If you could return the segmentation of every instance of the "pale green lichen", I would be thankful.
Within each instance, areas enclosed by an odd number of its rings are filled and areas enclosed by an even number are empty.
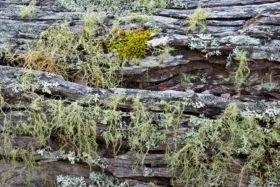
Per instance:
[[[187,19],[188,21],[189,26],[189,30],[193,32],[198,26],[200,29],[200,31],[204,31],[205,30],[207,26],[205,22],[206,19],[211,15],[210,11],[207,11],[200,7],[200,6],[198,7],[197,7],[193,13],[189,15]]]
[[[51,83],[43,80],[40,80],[36,73],[36,72],[33,71],[28,69],[24,69],[21,74],[20,77],[20,83],[19,90],[23,92],[34,92],[37,90],[42,90],[43,93],[51,94],[51,89],[57,87],[58,87],[59,84],[56,82]]]
[[[191,50],[198,50],[205,54],[205,57],[208,58],[212,56],[217,56],[221,55],[221,52],[218,50],[211,50],[211,48],[217,48],[219,45],[218,41],[210,34],[198,34],[190,37],[190,42],[189,40],[188,46],[189,46]]]
[[[76,1],[72,0],[59,0],[62,6],[63,6],[68,9],[76,11],[85,11],[89,12],[98,11],[105,11],[116,12],[120,14],[124,14],[128,12],[138,11],[151,13],[152,12],[157,8],[163,8],[167,5],[166,1],[162,0],[129,0],[125,1],[119,0],[80,0]]]
[[[0,88],[0,110],[2,111],[3,106],[4,108],[5,102],[4,98],[1,92],[1,86]]]
[[[250,69],[248,66],[248,61],[249,61],[247,57],[248,54],[247,51],[243,50],[239,49],[241,48],[236,47],[230,55],[228,56],[227,61],[227,67],[230,67],[231,63],[232,65],[234,61],[237,61],[238,63],[237,68],[233,71],[234,83],[237,89],[240,89],[242,85],[246,84],[246,80],[250,74]]]
[[[70,150],[76,152],[77,155],[81,157],[84,152],[93,156],[96,155],[96,150],[97,146],[95,138],[96,138],[96,117],[95,113],[94,108],[84,108],[76,102],[70,104],[66,101],[54,101],[44,102],[42,98],[38,98],[27,108],[29,120],[19,128],[21,134],[27,134],[31,135],[36,138],[39,144],[43,146],[47,144],[47,141],[50,136],[56,136],[60,145],[59,150]]]
[[[130,185],[125,181],[123,182],[114,177],[110,176],[106,176],[105,174],[97,172],[91,172],[89,177],[90,181],[90,183],[89,187],[129,187]],[[56,178],[57,184],[58,182],[59,187],[87,187],[84,177],[75,177],[60,175],[59,174]]]
[[[132,13],[126,16],[122,16],[118,18],[118,20],[120,23],[129,24],[134,23],[138,25],[140,27],[141,27],[146,23],[152,19],[152,17],[148,15],[139,13]]]
[[[133,168],[137,168],[138,165],[143,166],[144,164],[145,158],[149,151],[152,147],[155,147],[166,141],[166,136],[158,132],[157,131],[155,127],[153,127],[153,122],[152,113],[146,109],[145,105],[141,102],[139,98],[133,98],[132,101],[132,106],[133,112],[131,116],[132,123],[133,127],[129,129],[128,134],[128,142],[131,150],[134,154],[134,163]]]
[[[233,103],[229,105],[220,118],[214,122],[201,125],[192,129],[187,131],[186,135],[177,139],[174,150],[168,150],[166,159],[172,171],[180,171],[175,182],[184,183],[186,186],[194,184],[201,186],[218,185],[224,185],[227,180],[230,180],[231,174],[230,168],[240,168],[239,181],[241,185],[244,175],[251,174],[260,178],[260,182],[264,183],[266,179],[274,177],[279,169],[279,150],[272,145],[280,142],[280,138],[279,118],[270,125],[269,129],[263,129],[259,124],[257,120],[251,117],[241,115],[237,105]],[[240,164],[237,159],[240,155],[247,158],[243,164]],[[212,154],[207,154],[209,150]]]
[[[18,14],[18,16],[22,19],[28,18],[32,17],[35,12],[35,8],[36,0],[31,0],[29,4],[23,7]]]
[[[92,183],[90,186],[90,187],[99,186],[117,187],[129,187],[130,185],[125,181],[123,182],[116,178],[112,176],[108,176],[102,173],[96,172],[91,172],[89,177]]]
[[[239,63],[237,68],[234,73],[234,83],[237,88],[240,88],[246,81],[250,73],[250,70],[248,66],[247,52],[246,51],[242,51],[242,53],[237,58],[238,61],[239,59]]]
[[[85,177],[73,177],[60,175],[56,177],[57,182],[60,187],[85,187],[87,186],[85,181],[84,178]]]

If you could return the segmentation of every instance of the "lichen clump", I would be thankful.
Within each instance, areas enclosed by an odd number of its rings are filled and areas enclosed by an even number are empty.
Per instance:
[[[239,61],[238,67],[234,73],[234,83],[237,88],[240,88],[246,81],[250,73],[250,70],[248,66],[247,52],[246,51],[242,51],[238,57],[235,58]]]
[[[23,67],[28,69],[37,70],[41,71],[50,72],[60,75],[66,75],[66,71],[63,66],[61,66],[58,64],[56,62],[50,54],[47,53],[49,52],[39,51],[30,51],[25,54],[21,54],[17,59],[17,60],[21,60],[23,63]]]
[[[90,181],[90,187],[93,186],[97,186],[102,187],[100,186],[117,187],[129,187],[130,185],[125,181],[123,182],[112,176],[106,176],[105,174],[97,172],[91,172],[89,177]],[[62,187],[71,187],[69,186],[78,187],[86,187],[87,185],[84,179],[84,177],[75,177],[59,175],[56,180],[59,186]]]
[[[119,96],[110,100],[109,105],[109,113],[106,118],[104,118],[108,127],[106,131],[102,133],[107,145],[113,147],[114,154],[117,154],[120,149],[122,145],[122,141],[126,139],[133,154],[133,164],[132,168],[134,169],[138,167],[144,165],[145,158],[149,151],[152,147],[156,147],[160,145],[166,141],[166,135],[158,131],[157,127],[153,125],[154,116],[145,106],[140,100],[141,99],[132,97],[128,98],[120,97]],[[128,101],[129,99],[132,103],[132,111],[131,111],[129,123],[123,123],[120,117],[121,113],[117,109],[118,104],[124,101]]]
[[[68,152],[69,151],[73,151],[80,156],[86,153],[92,156],[96,156],[96,150],[97,146],[96,141],[96,124],[98,120],[96,119],[95,108],[85,108],[81,106],[76,102],[70,103],[70,105],[67,101],[59,100],[54,100],[47,102],[43,102],[42,98],[38,98],[27,108],[29,120],[25,123],[18,127],[18,133],[23,134],[30,135],[36,139],[38,143],[42,146],[47,146],[51,138],[51,137],[55,137],[58,144],[57,150]]]
[[[103,11],[112,12],[120,14],[124,14],[127,12],[133,12],[133,11],[150,13],[154,11],[157,8],[164,8],[167,6],[167,2],[164,0],[124,0],[126,1],[120,0],[77,0],[79,1],[73,0],[59,0],[62,6],[68,9],[76,11],[86,11],[90,12],[95,11]]]
[[[32,17],[35,12],[35,10],[36,0],[31,0],[29,4],[29,5],[24,6],[19,12],[18,15],[21,19],[24,19]]]
[[[203,32],[205,30],[207,25],[206,26],[205,20],[211,15],[210,11],[205,10],[199,6],[194,12],[187,17],[188,22],[189,26],[189,30],[193,32],[195,31],[197,27],[199,27],[201,32]]]
[[[175,143],[175,148],[167,153],[166,159],[171,169],[177,175],[175,182],[182,183],[187,186],[193,184],[200,186],[207,186],[211,185],[216,186],[223,185],[227,185],[227,182],[231,181],[233,175],[237,170],[236,178],[241,185],[244,176],[252,175],[258,177],[263,184],[267,179],[276,178],[277,172],[279,172],[279,155],[280,153],[278,148],[280,140],[279,137],[280,132],[279,123],[279,118],[269,126],[264,129],[260,126],[257,120],[249,116],[241,116],[240,112],[236,104],[232,102],[224,112],[219,119],[212,123],[195,126],[194,131],[179,142]],[[246,158],[244,159],[237,159],[239,158]]]
[[[77,34],[72,31],[68,22],[61,24],[54,24],[48,28],[48,29],[41,33],[39,38],[32,47],[26,54],[16,55],[6,52],[5,59],[9,61],[13,64],[18,64],[28,69],[44,71],[61,75],[64,79],[96,87],[102,87],[106,88],[111,87],[116,87],[121,84],[122,78],[120,71],[123,61],[113,53],[107,53],[103,43],[105,39],[105,35],[106,28],[102,21],[103,21],[102,17],[97,15],[91,15],[84,17],[84,24],[81,30]],[[99,40],[95,39],[97,35],[101,36]]]

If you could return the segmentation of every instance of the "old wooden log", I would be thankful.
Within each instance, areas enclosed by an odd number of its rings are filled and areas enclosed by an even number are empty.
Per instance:
[[[154,56],[145,58],[139,65],[124,67],[121,71],[124,77],[124,88],[112,88],[108,89],[94,88],[66,81],[59,76],[45,72],[29,71],[20,68],[3,66],[7,65],[2,56],[0,56],[0,88],[6,104],[2,107],[6,114],[0,116],[0,124],[1,130],[6,116],[16,124],[29,120],[24,109],[36,98],[41,95],[45,100],[54,99],[66,99],[70,101],[78,101],[82,104],[87,104],[90,99],[92,106],[97,102],[105,104],[112,96],[119,95],[127,97],[138,97],[152,113],[159,114],[163,112],[163,108],[157,103],[161,101],[182,101],[186,104],[183,119],[187,125],[182,127],[179,132],[183,133],[189,128],[189,117],[202,115],[215,119],[222,113],[229,103],[236,102],[242,113],[259,119],[278,117],[280,112],[280,79],[279,75],[280,49],[280,2],[276,0],[218,0],[210,0],[202,1],[184,0],[179,3],[171,3],[164,9],[158,9],[143,26],[147,28],[159,28],[159,33],[153,35],[148,42],[149,46],[153,47],[170,45],[176,49],[160,64],[151,66],[151,62],[158,59]],[[25,53],[42,32],[54,23],[62,23],[65,19],[69,21],[71,29],[75,34],[82,25],[82,17],[87,13],[68,10],[55,0],[36,1],[35,14],[30,18],[21,19],[17,13],[30,2],[18,0],[0,0],[0,54],[8,48],[17,53]],[[103,143],[99,143],[100,153],[108,162],[108,166],[104,169],[97,165],[91,165],[93,170],[102,172],[127,181],[134,186],[152,186],[149,181],[161,186],[171,185],[172,174],[167,168],[167,164],[164,159],[165,144],[151,149],[145,160],[144,166],[132,172],[133,155],[126,147],[118,156],[113,156]],[[39,168],[33,173],[30,184],[34,186],[48,186],[56,184],[48,183],[48,179],[54,180],[59,174],[83,177],[89,182],[90,167],[86,164],[79,162],[74,165],[60,158],[45,157],[34,152],[40,148],[33,137],[19,135],[14,138],[13,144],[15,148],[28,149],[32,148]],[[211,11],[210,17],[206,20],[207,28],[203,34],[215,40],[217,45],[210,45],[205,48],[209,52],[219,50],[221,55],[206,58],[204,53],[199,50],[190,50],[190,44],[195,38],[204,37],[197,31],[189,32],[187,18],[198,6]],[[31,173],[22,162],[21,158],[17,158],[17,167],[6,162],[3,133],[0,138],[0,154],[2,159],[0,163],[0,172],[1,180],[8,176],[4,186],[24,186]],[[229,64],[226,57],[236,48],[247,51],[247,57],[249,62],[250,74],[241,89],[237,89],[234,84],[233,75],[238,63]],[[125,101],[118,106],[124,115],[131,110],[131,103]],[[110,28],[116,16],[107,14],[105,24]],[[123,29],[138,28],[137,24],[121,23]],[[169,136],[167,143],[172,146],[172,133],[166,129],[161,131]],[[238,186],[238,172],[232,175],[237,179],[230,182],[231,186]],[[31,75],[27,85],[23,83],[23,78],[26,73]],[[241,185],[248,186],[248,178],[243,179]],[[11,167],[14,175],[9,176]],[[127,88],[144,88],[145,90]]]
[[[267,0],[242,2],[241,0],[231,1],[204,1],[200,3],[189,1],[183,1],[179,4],[171,4],[165,9],[161,9],[156,12],[144,26],[146,27],[159,28],[160,32],[153,36],[149,42],[150,46],[171,45],[176,49],[169,60],[159,66],[153,67],[149,67],[149,63],[154,59],[145,59],[140,67],[133,66],[125,68],[123,72],[125,80],[125,86],[132,88],[142,88],[154,90],[170,89],[182,91],[186,89],[191,89],[197,92],[202,92],[206,91],[218,96],[225,94],[231,97],[240,97],[233,83],[232,74],[236,68],[236,64],[229,68],[224,67],[227,63],[226,59],[230,52],[236,47],[248,51],[249,65],[251,73],[246,82],[242,88],[241,97],[248,99],[254,98],[263,99],[279,99],[280,95],[279,90],[279,77],[278,73],[280,57],[279,56],[279,9],[280,5],[278,1]],[[0,53],[7,48],[18,53],[22,53],[28,50],[30,45],[39,35],[43,31],[55,22],[63,22],[65,19],[70,21],[71,28],[75,33],[81,26],[84,13],[70,11],[60,6],[58,2],[53,0],[45,1],[37,1],[35,14],[31,18],[19,19],[18,12],[27,4],[20,1],[2,1],[0,3],[0,19],[1,23],[0,32]],[[207,45],[207,50],[221,50],[222,56],[205,58],[203,54],[190,50],[189,45],[192,40],[199,33],[192,33],[188,31],[188,24],[186,20],[187,16],[192,13],[198,4],[204,8],[211,10],[211,14],[206,22],[207,28],[204,34],[211,34],[213,39],[217,40],[218,46],[212,47]],[[108,16],[105,24],[110,26],[114,17]],[[193,77],[184,84],[184,74]],[[136,27],[132,24],[124,25],[121,27],[126,28]]]
[[[115,88],[107,89],[93,88],[66,81],[59,76],[50,73],[28,70],[33,74],[29,87],[22,87],[22,77],[27,70],[20,68],[0,66],[0,75],[2,78],[0,81],[2,95],[6,104],[2,107],[6,111],[10,111],[0,118],[1,123],[4,123],[3,119],[8,116],[15,123],[22,123],[29,118],[24,113],[24,107],[19,107],[29,105],[36,97],[43,96],[47,100],[51,98],[56,100],[58,95],[71,101],[80,101],[80,103],[88,103],[89,98],[97,98],[91,101],[92,106],[97,102],[105,103],[110,98],[115,95],[121,95],[127,97],[137,97],[144,103],[147,108],[155,114],[163,112],[163,110],[158,104],[159,101],[187,101],[186,103],[183,120],[187,122],[187,127],[191,126],[188,116],[204,114],[210,118],[215,118],[222,113],[229,103],[236,102],[243,113],[261,119],[264,117],[272,118],[279,115],[280,101],[243,101],[219,97],[209,94],[199,94],[192,91],[187,92],[171,91],[155,91]],[[150,182],[164,186],[168,185],[173,175],[168,169],[167,164],[164,159],[164,153],[166,145],[151,149],[144,162],[144,167],[140,167],[132,170],[133,154],[127,150],[114,157],[110,156],[108,150],[101,143],[100,148],[105,148],[105,150],[100,150],[101,155],[107,160],[108,166],[102,170],[120,179],[127,180],[132,184],[138,185]],[[42,164],[39,168],[38,173],[43,172],[45,177],[54,179],[56,175],[61,174],[75,176],[83,176],[88,180],[90,169],[86,173],[85,163],[76,163],[76,165],[70,166],[66,161],[62,162],[61,157],[41,156],[34,152],[37,162]],[[14,148],[31,148],[35,150],[41,149],[39,148],[34,138],[26,136],[18,136],[13,141]],[[126,111],[131,109],[131,103],[125,103],[118,104],[120,110]],[[165,130],[161,131],[169,136],[167,143],[172,147],[172,132]],[[16,181],[21,181],[21,178],[11,178],[6,184],[12,185]],[[37,173],[32,180],[35,183],[43,182]],[[60,170],[64,167],[72,167],[76,172],[71,172]],[[100,166],[92,164],[92,168],[96,171],[101,171]],[[2,140],[0,154],[4,155],[4,143]],[[186,132],[186,128],[181,128],[178,132],[182,133]],[[244,178],[242,184],[246,185],[248,180]],[[19,118],[17,112],[22,113]],[[20,172],[22,168],[15,171]]]

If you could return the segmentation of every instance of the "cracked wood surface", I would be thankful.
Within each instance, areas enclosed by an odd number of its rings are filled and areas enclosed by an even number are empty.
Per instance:
[[[198,5],[199,1],[182,1],[183,7],[170,6],[165,9],[159,9],[145,25],[145,27],[156,27],[161,30],[151,38],[148,44],[152,46],[165,45],[172,45],[176,50],[163,64],[152,67],[148,64],[157,58],[155,57],[149,57],[143,60],[140,66],[135,66],[125,67],[122,71],[125,79],[124,86],[128,88],[140,88],[152,90],[161,90],[165,89],[183,91],[190,88],[196,92],[208,92],[217,96],[226,95],[232,97],[239,97],[246,100],[265,99],[276,100],[280,98],[280,82],[279,78],[280,44],[279,33],[280,9],[280,2],[272,0],[228,1],[224,0],[215,1],[213,0],[200,2],[201,7],[211,9],[211,15],[206,22],[207,24],[206,34],[211,34],[219,42],[219,46],[215,48],[222,52],[222,56],[206,58],[200,53],[189,49],[188,45],[194,35],[198,33],[189,33],[186,18]],[[17,15],[18,11],[27,3],[19,0],[8,1],[6,0],[0,0],[0,52],[9,47],[18,53],[26,52],[31,44],[39,35],[43,31],[54,23],[63,22],[65,19],[71,22],[71,28],[75,34],[82,25],[82,16],[85,14],[81,12],[72,12],[60,6],[57,0],[37,1],[35,14],[32,18],[26,19],[20,19]],[[229,54],[236,46],[248,51],[250,61],[249,65],[251,72],[244,86],[241,90],[241,95],[235,87],[232,74],[238,64],[234,63],[231,67],[226,67],[227,62],[226,59]],[[183,74],[191,75],[196,77],[183,84]],[[110,27],[114,17],[110,15],[104,23]],[[134,24],[122,25],[125,29],[138,27]],[[5,63],[0,60],[0,65]]]
[[[251,51],[251,59],[262,59],[273,61],[280,61],[279,52],[280,37],[279,39],[280,2],[276,0],[256,0],[244,1],[236,0],[232,1],[220,0],[218,1],[210,0],[199,3],[199,1],[182,1],[183,7],[170,6],[165,9],[161,9],[157,11],[152,19],[146,26],[158,27],[162,30],[156,38],[160,37],[162,40],[158,43],[154,43],[150,41],[151,45],[156,45],[166,43],[177,46],[186,46],[192,33],[187,33],[187,25],[186,18],[199,4],[204,8],[211,8],[211,14],[207,22],[207,28],[206,33],[209,33],[218,38],[221,50],[224,48],[240,46]],[[11,1],[5,0],[0,0],[0,19],[1,23],[0,32],[0,51],[7,47],[14,48],[14,50],[28,50],[28,43],[38,37],[41,32],[57,21],[69,20],[74,30],[81,25],[81,16],[84,14],[80,12],[71,12],[60,6],[58,2],[54,0],[42,1],[37,1],[35,15],[29,19],[20,19],[17,15],[18,11],[27,3],[22,1],[16,0]]]
[[[255,102],[235,100],[219,97],[209,94],[198,94],[191,91],[187,92],[171,91],[154,91],[130,89],[118,88],[107,89],[93,88],[65,81],[59,76],[45,72],[33,71],[34,76],[30,83],[33,87],[22,89],[21,84],[21,77],[26,70],[20,68],[0,66],[0,79],[1,91],[7,104],[3,107],[7,111],[11,111],[5,115],[10,116],[14,123],[23,123],[26,117],[17,118],[17,104],[26,105],[30,104],[35,97],[35,93],[40,96],[47,96],[46,99],[57,99],[56,94],[71,101],[75,101],[88,102],[88,98],[95,97],[101,102],[105,102],[111,97],[116,94],[127,96],[139,97],[145,104],[148,110],[152,110],[155,114],[163,111],[157,104],[160,101],[186,101],[186,108],[183,120],[188,124],[186,128],[182,128],[178,131],[183,134],[191,124],[188,119],[190,115],[195,115],[204,114],[211,118],[216,118],[226,107],[230,102],[236,102],[244,114],[253,116],[257,118],[264,117],[274,117],[279,115],[280,101],[261,101]],[[108,162],[108,167],[102,170],[105,172],[121,179],[127,180],[134,186],[146,186],[148,182],[153,182],[161,186],[165,186],[170,183],[173,174],[168,171],[164,158],[165,145],[162,145],[157,148],[152,148],[147,156],[143,166],[135,170],[130,169],[133,162],[133,154],[127,150],[114,157],[108,155],[108,150],[100,150],[102,157],[106,158]],[[75,176],[84,176],[88,181],[89,169],[84,163],[77,163],[71,166],[68,162],[58,159],[45,158],[37,155],[37,162],[40,166],[32,180],[32,184],[39,186],[45,182],[50,185],[47,181],[55,178],[56,175],[61,174]],[[23,136],[19,136],[14,139],[13,145],[18,148],[26,148],[31,147],[35,150],[40,149],[33,137]],[[7,181],[7,186],[13,186],[23,184],[24,182],[23,178],[27,175],[28,171],[21,164],[23,163],[18,163],[19,165],[16,170],[13,178]],[[168,137],[167,143],[172,147],[172,132],[163,131]],[[132,107],[128,103],[120,103],[119,108],[124,111]],[[9,167],[1,161],[0,165],[3,170],[3,174],[6,170],[4,168]],[[242,181],[242,186],[246,186],[249,180],[245,177]],[[102,171],[98,166],[92,165],[92,169],[96,171]],[[0,154],[3,154],[3,142],[1,137],[0,146],[1,144]],[[24,175],[16,174],[24,171]],[[0,121],[3,124],[3,115]],[[21,108],[20,112],[25,113]],[[47,86],[48,93],[45,92]],[[234,173],[232,174],[238,176],[238,174]],[[231,182],[233,185],[236,181]],[[100,149],[103,149],[101,144]]]
[[[276,0],[208,0],[204,1],[182,0],[184,6],[169,5],[166,9],[157,10],[145,27],[158,27],[161,31],[153,36],[148,43],[150,46],[169,45],[174,46],[178,51],[170,57],[169,61],[155,67],[140,66],[126,67],[122,70],[128,88],[144,88],[150,90],[145,90],[118,88],[105,89],[93,88],[65,81],[59,76],[41,72],[35,72],[35,77],[31,80],[34,86],[22,91],[21,84],[21,77],[24,73],[24,69],[0,66],[0,87],[7,103],[4,107],[12,117],[15,123],[19,120],[16,114],[16,109],[19,104],[27,105],[36,97],[34,93],[56,99],[56,96],[74,101],[81,100],[86,102],[88,98],[97,97],[102,103],[115,94],[138,97],[143,101],[148,109],[156,113],[162,113],[162,109],[155,103],[159,101],[189,101],[185,111],[186,120],[188,124],[188,116],[203,114],[210,118],[216,118],[226,107],[231,102],[237,102],[242,112],[257,117],[274,117],[279,115],[280,111],[279,69],[280,55],[280,2]],[[28,19],[21,19],[16,15],[28,1],[14,0],[0,0],[0,53],[7,47],[19,53],[27,52],[29,45],[38,37],[40,33],[56,22],[62,22],[66,19],[70,21],[72,30],[76,33],[82,24],[83,12],[72,12],[60,6],[56,0],[37,1],[35,15]],[[147,186],[147,182],[151,181],[162,186],[167,186],[170,182],[171,174],[167,169],[164,159],[165,144],[151,151],[145,161],[145,167],[133,172],[130,167],[133,159],[131,152],[127,151],[113,158],[108,157],[109,164],[105,172],[116,177],[129,180],[134,186]],[[206,33],[215,37],[219,43],[218,49],[222,51],[222,56],[206,59],[199,52],[188,49],[188,44],[195,33],[189,33],[186,18],[198,5],[211,9],[211,15],[207,21]],[[83,163],[72,165],[68,162],[60,160],[50,160],[38,157],[37,161],[41,166],[31,183],[35,186],[42,186],[46,181],[42,180],[40,175],[44,175],[46,179],[54,179],[56,175],[61,174],[76,176],[84,176],[88,182],[89,167]],[[241,93],[237,93],[230,79],[231,70],[226,69],[226,57],[236,46],[248,50],[249,54],[251,73]],[[25,181],[24,177],[28,172],[20,161],[14,178],[8,180],[5,186],[23,186]],[[14,146],[22,148],[31,147],[38,148],[35,141],[32,137],[20,136],[14,140]],[[182,87],[181,73],[199,76]],[[0,166],[0,175],[10,166],[1,161]],[[125,111],[130,108],[129,103],[121,103],[119,109]],[[163,90],[164,88],[182,91],[148,91],[151,90]],[[248,186],[248,179],[243,179],[242,186]],[[123,28],[132,28],[136,25],[122,25]],[[201,75],[205,76],[207,82],[201,81]],[[179,132],[185,132],[186,128],[182,128]],[[95,171],[100,171],[99,167],[94,167]],[[110,25],[112,20],[108,20],[106,24]],[[172,145],[171,137],[167,142]],[[0,145],[4,143],[0,137]],[[1,115],[0,122],[4,119]],[[0,153],[4,150],[1,146]],[[149,86],[143,86],[146,82]],[[52,93],[46,93],[46,89]],[[235,181],[231,185],[236,186]],[[170,131],[165,133],[170,135]]]

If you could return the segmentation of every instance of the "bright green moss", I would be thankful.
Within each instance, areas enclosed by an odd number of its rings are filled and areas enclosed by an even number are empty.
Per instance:
[[[108,45],[110,51],[112,51],[116,50],[119,57],[123,59],[125,59],[142,58],[146,56],[147,48],[148,50],[147,42],[151,35],[152,34],[156,32],[155,30],[145,30],[140,29],[136,30],[128,30],[130,31],[119,30],[113,36],[110,41]]]

